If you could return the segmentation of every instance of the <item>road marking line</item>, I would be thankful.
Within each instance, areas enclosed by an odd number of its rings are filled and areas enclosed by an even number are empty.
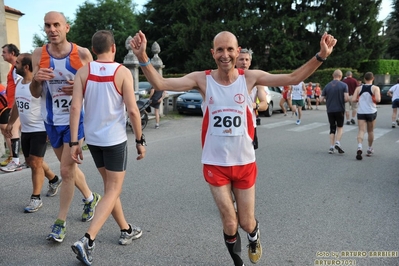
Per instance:
[[[314,123],[302,125],[297,126],[287,130],[288,131],[301,132],[314,129],[320,127],[327,125],[329,124],[325,123],[314,122]]]

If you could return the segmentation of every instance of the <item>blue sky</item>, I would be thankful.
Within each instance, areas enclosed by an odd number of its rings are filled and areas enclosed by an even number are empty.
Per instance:
[[[85,2],[85,0],[43,0],[4,0],[4,4],[20,11],[25,14],[19,19],[20,39],[20,52],[31,52],[33,49],[32,42],[34,33],[40,34],[42,33],[41,29],[43,25],[43,18],[45,13],[49,11],[62,11],[68,18],[73,19],[75,18],[75,12],[77,8]],[[391,6],[392,4],[392,0],[383,0],[382,3],[379,18],[381,20],[386,18],[392,10]],[[133,2],[137,4],[139,10],[149,0],[133,0]],[[90,1],[94,3],[98,1]]]

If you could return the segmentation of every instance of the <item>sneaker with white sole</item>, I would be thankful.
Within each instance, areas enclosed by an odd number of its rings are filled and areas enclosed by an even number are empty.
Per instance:
[[[140,238],[142,235],[142,230],[138,227],[132,226],[134,225],[129,224],[129,226],[132,230],[131,234],[126,233],[128,232],[122,231],[119,239],[119,244],[122,245],[128,245],[132,243],[132,239],[133,240]]]
[[[13,161],[11,161],[8,165],[0,168],[2,171],[7,172],[12,172],[22,170],[22,168],[20,164],[18,162],[18,164]]]
[[[49,240],[53,240],[60,243],[63,242],[64,239],[66,234],[66,223],[58,220],[52,226],[52,232],[48,235],[46,239]]]
[[[38,198],[31,198],[29,204],[25,207],[24,212],[27,213],[32,213],[38,211],[42,206],[42,200]]]
[[[61,176],[58,176],[58,178],[57,182],[53,183],[49,183],[48,186],[48,190],[46,196],[48,197],[52,197],[56,195],[58,191],[58,190],[62,183],[62,179]]]
[[[262,247],[260,241],[260,232],[258,228],[257,236],[257,240],[254,241],[250,241],[249,239],[248,250],[248,255],[251,262],[251,263],[256,264],[260,259],[262,255]]]
[[[394,122],[392,122],[392,128],[395,128],[396,127],[396,123]]]
[[[93,192],[93,199],[91,202],[85,203],[87,202],[83,199],[84,204],[85,202],[83,209],[82,220],[83,222],[87,222],[91,220],[94,217],[95,209],[98,203],[101,199],[101,195],[97,193]]]
[[[343,154],[344,152],[345,151],[341,148],[340,144],[336,143],[334,147],[335,147],[336,151],[337,150],[339,154]]]
[[[297,125],[300,125],[301,121],[299,118],[296,122]]]
[[[82,238],[74,243],[71,247],[74,253],[78,256],[75,257],[82,262],[87,265],[91,265],[93,260],[92,253],[93,252],[95,247],[95,243],[93,241],[93,246],[89,247],[89,239],[86,237],[82,237]]]
[[[334,148],[331,147],[329,150],[329,154],[333,154],[334,152]]]
[[[369,148],[366,152],[366,156],[371,157],[372,156],[374,152],[373,148]]]

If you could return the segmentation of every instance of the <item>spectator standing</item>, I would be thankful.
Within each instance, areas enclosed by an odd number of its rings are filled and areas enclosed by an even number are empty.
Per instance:
[[[343,128],[345,111],[345,104],[349,99],[348,92],[348,88],[346,84],[341,81],[342,77],[342,71],[338,69],[333,72],[333,80],[326,85],[322,92],[321,100],[325,99],[326,103],[326,107],[328,119],[330,126],[330,132],[329,136],[330,140],[330,144],[329,153],[332,154],[334,153],[334,148],[341,154],[345,153],[340,143],[343,132]]]
[[[346,72],[346,78],[342,81],[347,84],[348,88],[349,97],[349,101],[345,104],[345,113],[347,122],[345,123],[348,125],[352,124],[356,124],[355,120],[357,109],[357,100],[356,102],[354,98],[353,100],[353,95],[355,90],[358,86],[358,82],[357,79],[353,78],[351,70]]]

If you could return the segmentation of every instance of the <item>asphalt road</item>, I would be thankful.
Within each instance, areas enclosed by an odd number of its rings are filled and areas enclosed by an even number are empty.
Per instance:
[[[256,152],[259,171],[256,190],[256,215],[260,223],[263,257],[257,265],[287,266],[322,265],[399,265],[399,193],[398,160],[399,128],[391,129],[391,109],[389,105],[381,105],[378,110],[374,157],[366,157],[361,161],[355,160],[357,126],[344,126],[342,145],[345,155],[328,154],[329,142],[329,128],[324,106],[319,110],[304,111],[301,125],[295,125],[295,118],[276,113],[270,118],[262,117],[262,124],[258,128],[259,148]],[[161,120],[160,129],[155,131],[153,119],[144,131],[148,142],[147,157],[140,162],[135,159],[133,135],[129,132],[129,164],[121,197],[128,221],[143,228],[143,236],[128,246],[118,246],[119,229],[111,216],[97,237],[93,265],[153,265],[157,266],[182,265],[233,265],[223,241],[220,219],[207,185],[202,176],[200,135],[201,116],[179,116]],[[12,173],[0,173],[0,265],[81,265],[69,247],[86,232],[88,224],[80,221],[83,207],[80,194],[77,190],[71,206],[67,223],[67,236],[62,244],[49,242],[45,239],[57,215],[59,196],[52,198],[43,197],[43,207],[36,213],[29,214],[23,213],[31,192],[30,169]],[[86,175],[87,181],[93,191],[102,192],[102,181],[87,150],[81,168]],[[46,162],[59,174],[59,165],[50,148],[46,155]],[[246,241],[244,233],[240,229],[243,249],[242,256],[246,265],[251,265],[246,254]],[[43,196],[47,190],[46,185],[41,192]],[[387,253],[372,253],[379,250]]]

